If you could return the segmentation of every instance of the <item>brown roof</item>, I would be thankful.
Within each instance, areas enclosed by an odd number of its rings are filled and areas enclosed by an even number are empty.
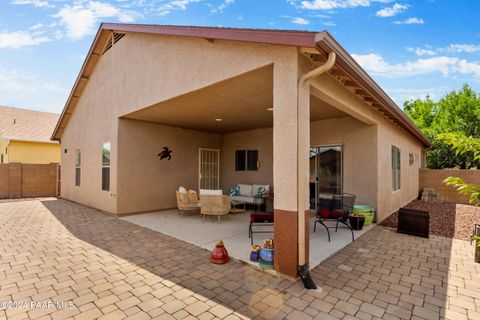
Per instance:
[[[12,140],[43,142],[55,143],[50,138],[57,122],[59,119],[59,114],[50,113],[10,107],[0,106],[0,138]]]
[[[180,26],[151,25],[131,24],[102,23],[92,44],[52,136],[52,140],[60,140],[64,130],[87,82],[98,60],[111,37],[111,32],[117,32],[124,33],[131,32],[194,37],[199,37],[207,39],[213,39],[273,44],[312,48],[325,55],[332,51],[337,54],[335,66],[343,72],[350,78],[349,83],[365,101],[369,101],[373,107],[381,112],[388,118],[421,141],[427,147],[432,147],[431,143],[394,102],[358,64],[338,42],[326,31],[318,32],[279,30],[248,29],[206,27]]]

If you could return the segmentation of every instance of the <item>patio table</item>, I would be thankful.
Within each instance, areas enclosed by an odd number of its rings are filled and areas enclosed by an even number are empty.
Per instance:
[[[231,203],[232,207],[229,212],[234,214],[244,212],[246,211],[246,204],[244,201],[236,200],[231,200]],[[237,208],[237,206],[243,206],[243,210],[242,208]]]

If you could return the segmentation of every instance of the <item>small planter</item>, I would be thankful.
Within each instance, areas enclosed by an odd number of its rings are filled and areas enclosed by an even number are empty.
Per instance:
[[[259,263],[262,268],[267,269],[273,269],[274,255],[274,250],[272,249],[268,249],[262,248],[260,251],[260,256]]]
[[[257,245],[252,245],[251,248],[252,250],[250,254],[250,260],[253,262],[258,262],[260,257],[260,253],[261,247]]]
[[[353,230],[362,230],[365,222],[365,217],[363,216],[355,216],[351,215],[353,216],[349,216],[349,222]]]

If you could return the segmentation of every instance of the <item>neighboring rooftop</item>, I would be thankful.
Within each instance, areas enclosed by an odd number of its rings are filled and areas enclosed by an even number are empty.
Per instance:
[[[12,107],[0,106],[0,138],[13,140],[41,142],[56,143],[50,140],[52,133],[59,118],[59,114],[37,111]]]

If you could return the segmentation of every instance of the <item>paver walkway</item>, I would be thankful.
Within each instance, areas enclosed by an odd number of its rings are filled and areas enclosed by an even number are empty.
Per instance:
[[[237,319],[242,318],[301,319],[480,319],[480,264],[473,264],[473,248],[466,242],[435,237],[429,240],[398,234],[382,227],[376,227],[313,270],[312,274],[317,284],[325,290],[320,293],[305,290],[300,282],[294,282],[269,275],[234,261],[221,266],[208,263],[209,253],[192,245],[104,214],[98,211],[62,200],[42,201],[0,202],[0,318],[17,319],[64,319],[70,317],[78,319],[150,319]],[[63,306],[51,302],[64,302]]]

